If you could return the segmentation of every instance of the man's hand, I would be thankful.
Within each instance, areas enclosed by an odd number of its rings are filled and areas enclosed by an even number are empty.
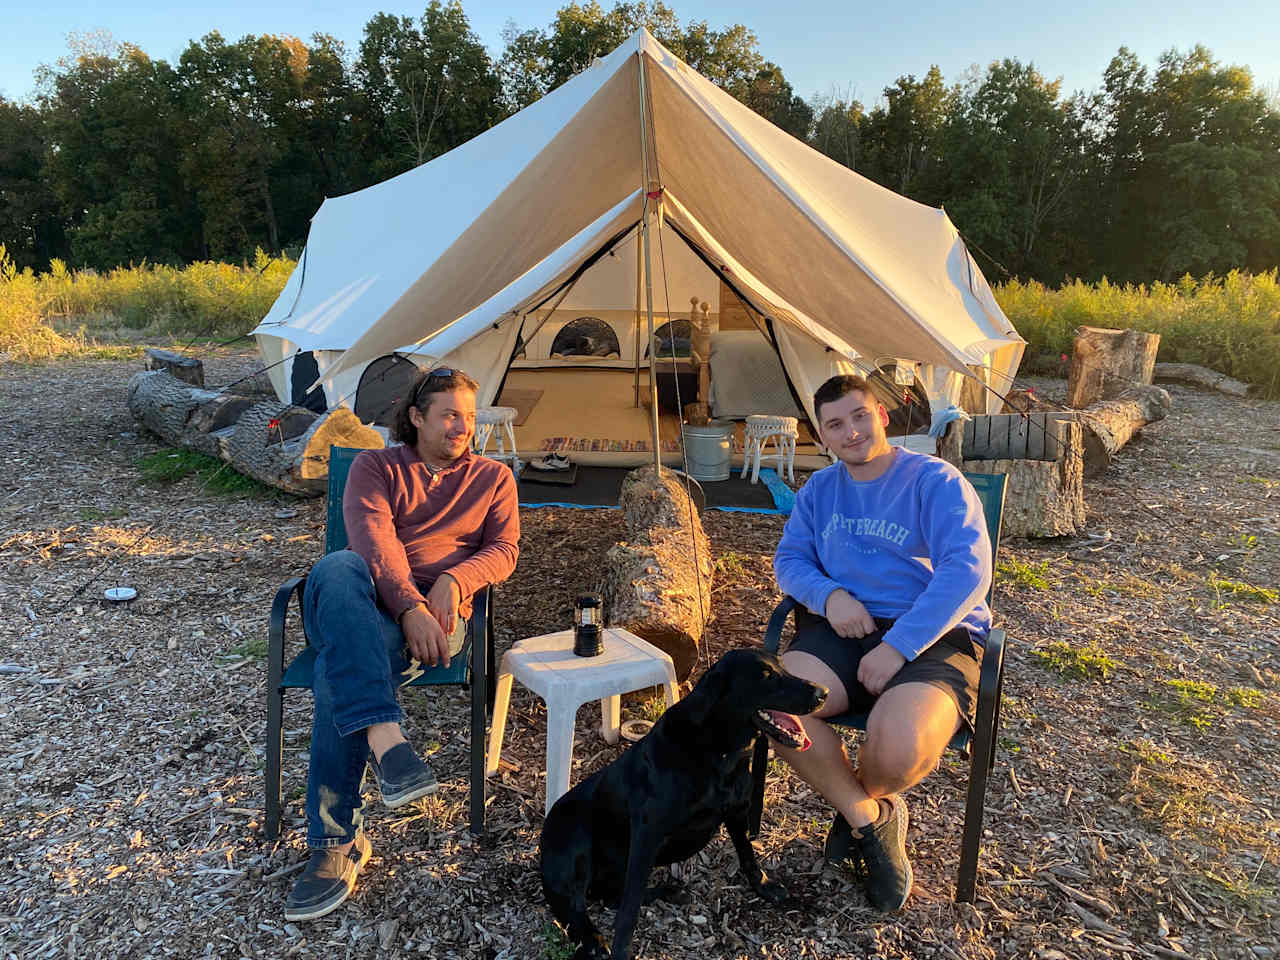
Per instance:
[[[887,684],[906,662],[906,658],[897,650],[886,643],[882,642],[861,658],[858,671],[858,680],[867,691],[875,696],[879,696]]]
[[[410,655],[415,659],[432,667],[439,662],[448,668],[450,661],[447,637],[436,617],[420,604],[405,612],[400,619],[400,623]]]
[[[456,627],[459,607],[461,600],[461,591],[455,579],[448,574],[441,574],[433,584],[425,599],[426,607],[434,617],[446,636],[452,635]]]
[[[861,638],[876,629],[874,621],[864,606],[843,588],[837,588],[827,597],[825,615],[838,635],[845,638]]]

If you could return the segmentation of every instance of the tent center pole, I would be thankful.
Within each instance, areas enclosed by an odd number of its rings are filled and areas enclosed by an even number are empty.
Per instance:
[[[643,253],[640,234],[638,230],[636,248],[636,279],[635,302],[633,333],[634,344],[634,360],[633,364],[634,378],[634,398],[633,407],[640,407],[640,368],[641,296],[641,289],[643,266]]]
[[[643,244],[647,318],[648,323],[651,426],[654,458],[655,478],[661,475],[661,453],[657,383],[656,376],[657,349],[654,332],[650,239],[650,209],[649,202],[652,195],[661,205],[661,186],[651,179],[648,138],[648,102],[645,83],[645,59],[643,51],[643,33],[641,33],[641,48],[638,52],[638,70],[640,117],[640,143],[642,154],[644,186],[644,200],[642,212]]]

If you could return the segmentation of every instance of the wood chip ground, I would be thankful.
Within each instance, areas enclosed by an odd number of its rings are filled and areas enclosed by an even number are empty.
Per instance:
[[[389,814],[371,797],[368,826],[375,853],[350,902],[325,920],[292,926],[282,919],[283,898],[305,855],[300,818],[310,720],[309,696],[288,697],[285,722],[286,832],[278,843],[261,837],[266,611],[277,583],[321,554],[324,503],[270,494],[230,497],[201,490],[192,478],[167,487],[145,483],[137,461],[159,447],[127,415],[124,386],[139,362],[80,361],[0,368],[2,474],[0,492],[0,957],[568,957],[543,905],[535,860],[543,797],[544,708],[524,690],[514,691],[501,776],[489,784],[488,836],[475,842],[466,830],[467,702],[456,690],[416,692],[407,697],[412,740],[429,752],[443,788],[424,805]],[[760,859],[793,893],[783,908],[766,907],[742,887],[729,841],[723,836],[681,869],[694,903],[644,909],[635,946],[638,958],[1041,958],[1280,956],[1280,749],[1280,606],[1273,593],[1280,584],[1280,404],[1172,387],[1174,412],[1125,448],[1103,478],[1088,484],[1088,528],[1075,539],[1006,543],[994,603],[1011,637],[1000,749],[988,803],[977,905],[952,903],[965,771],[955,758],[908,796],[916,889],[904,913],[891,919],[871,911],[852,878],[820,862],[828,811],[803,783],[775,765],[770,776]],[[568,625],[572,598],[622,531],[617,512],[526,509],[520,567],[498,594],[498,645]],[[775,592],[769,562],[781,519],[710,511],[705,519],[718,566],[707,656],[759,642]],[[580,714],[574,780],[614,758],[586,708]],[[250,369],[251,355],[227,352],[205,359],[211,387]],[[103,588],[134,586],[136,602],[105,606]],[[652,713],[649,700],[630,698],[623,719]],[[1038,392],[1061,401],[1066,384],[1045,379]]]

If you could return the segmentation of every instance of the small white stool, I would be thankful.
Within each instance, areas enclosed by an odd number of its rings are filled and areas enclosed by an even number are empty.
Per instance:
[[[547,712],[546,779],[546,811],[568,790],[576,714],[581,704],[599,699],[602,722],[601,732],[607,742],[617,743],[620,729],[620,694],[662,684],[668,708],[678,698],[674,663],[666,653],[624,629],[609,627],[604,630],[604,652],[594,657],[579,657],[573,653],[573,629],[517,641],[503,656],[498,675],[485,770],[486,777],[494,775],[498,768],[513,678],[517,678],[545,701]]]
[[[494,459],[510,462],[514,472],[519,469],[514,428],[514,421],[518,411],[514,408],[503,406],[486,406],[476,409],[476,428],[473,446],[476,453],[483,455],[491,436],[496,440],[497,453]],[[510,452],[505,448],[508,442],[510,446]]]
[[[798,430],[798,421],[796,417],[782,416],[751,415],[746,418],[744,469],[751,468],[751,483],[757,483],[765,446],[771,441],[775,442],[777,469],[780,476],[785,475],[789,482],[794,483],[794,459]]]

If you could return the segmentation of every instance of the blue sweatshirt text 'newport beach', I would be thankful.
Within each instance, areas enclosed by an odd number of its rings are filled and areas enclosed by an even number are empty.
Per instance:
[[[827,598],[840,586],[860,601],[873,617],[897,620],[882,639],[912,661],[949,630],[962,625],[978,640],[984,639],[992,622],[985,598],[991,579],[991,549],[980,500],[958,469],[940,459],[895,448],[895,462],[876,481],[855,482],[842,462],[813,474],[799,492],[773,561],[779,587],[817,614],[825,616]]]

